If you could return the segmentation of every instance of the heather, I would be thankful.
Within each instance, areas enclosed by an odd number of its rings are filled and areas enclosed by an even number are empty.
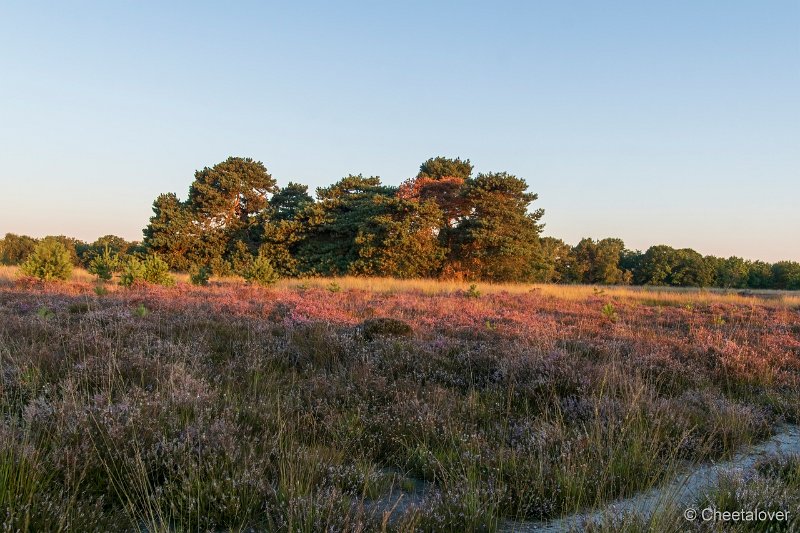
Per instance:
[[[544,286],[482,286],[435,290],[407,284],[381,291],[348,279],[282,282],[270,289],[254,284],[212,282],[202,287],[182,282],[171,288],[138,283],[127,290],[113,284],[98,292],[91,283],[47,284],[26,279],[0,286],[0,463],[0,509],[6,529],[27,531],[174,530],[358,531],[363,530],[495,530],[508,520],[547,519],[590,508],[658,485],[685,465],[729,457],[744,445],[768,438],[776,425],[800,419],[800,311],[794,301],[697,293],[622,292],[582,289],[560,295]],[[779,477],[796,486],[796,464],[763,466],[758,475]],[[396,494],[415,505],[387,504]]]

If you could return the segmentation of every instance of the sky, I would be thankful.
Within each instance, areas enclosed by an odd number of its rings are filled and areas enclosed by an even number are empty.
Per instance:
[[[533,207],[545,208],[545,233],[575,245],[582,237],[620,237],[633,250],[660,244],[694,248],[702,253],[773,261],[800,257],[800,1],[548,1],[511,2],[69,2],[5,1],[0,4],[0,233],[64,234],[90,241],[106,233],[139,240],[157,194],[172,191],[185,198],[195,170],[237,155],[261,160],[281,185],[294,180],[316,189],[351,173],[379,176],[393,185],[415,175],[421,162],[436,155],[469,158],[477,171],[506,171],[523,178],[539,196]]]

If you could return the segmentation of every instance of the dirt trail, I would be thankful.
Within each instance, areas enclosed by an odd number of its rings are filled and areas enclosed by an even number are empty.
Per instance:
[[[657,510],[672,506],[683,508],[695,503],[701,496],[703,490],[715,484],[722,473],[751,470],[759,458],[779,455],[800,454],[800,426],[789,425],[778,428],[778,432],[769,439],[757,445],[751,446],[738,453],[729,461],[700,466],[665,485],[610,504],[596,511],[581,513],[550,521],[505,522],[499,531],[523,533],[533,532],[540,533],[548,532],[581,531],[583,523],[600,520],[607,514],[619,515],[635,512],[648,516]]]

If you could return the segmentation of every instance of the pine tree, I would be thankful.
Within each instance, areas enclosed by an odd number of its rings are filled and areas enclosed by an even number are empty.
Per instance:
[[[525,181],[506,172],[481,174],[467,181],[464,194],[470,209],[469,214],[455,229],[455,244],[451,252],[451,267],[455,273],[463,274],[467,279],[484,279],[496,281],[531,280],[535,274],[534,266],[540,259],[539,236],[542,226],[539,222],[544,213],[541,209],[528,213],[528,206],[539,197],[535,193],[527,193],[528,186]]]

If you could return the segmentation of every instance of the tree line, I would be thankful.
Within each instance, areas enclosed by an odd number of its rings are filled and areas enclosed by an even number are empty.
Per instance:
[[[643,252],[627,249],[621,238],[583,239],[573,247],[554,237],[541,237],[543,210],[531,208],[538,195],[529,191],[525,180],[505,172],[474,173],[470,160],[435,157],[422,163],[417,174],[396,187],[383,184],[378,176],[348,175],[330,186],[317,188],[313,198],[305,185],[290,182],[281,188],[262,163],[248,158],[233,157],[196,172],[185,201],[172,192],[159,195],[153,203],[153,213],[140,244],[109,235],[90,244],[62,236],[52,237],[66,247],[74,264],[89,268],[98,256],[158,256],[173,270],[208,273],[220,276],[243,275],[267,268],[280,277],[348,275],[440,278],[495,281],[657,285],[697,287],[800,289],[800,263],[786,260],[775,263],[705,256],[693,250],[656,245]],[[0,262],[19,265],[34,250],[36,240],[8,233],[0,243]]]

